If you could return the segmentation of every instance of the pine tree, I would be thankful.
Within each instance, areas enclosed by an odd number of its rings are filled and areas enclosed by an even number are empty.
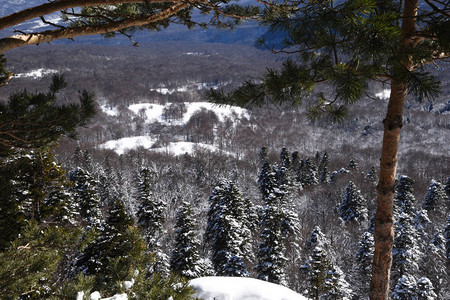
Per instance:
[[[192,216],[191,205],[184,201],[177,212],[176,219],[175,242],[170,261],[170,267],[171,271],[188,278],[194,278],[199,277],[202,275],[201,271],[199,249],[200,246],[197,240],[197,234],[195,231],[195,221]]]
[[[250,251],[251,232],[247,226],[245,211],[246,207],[241,194],[234,183],[227,181],[223,181],[214,188],[208,200],[210,204],[208,215],[207,225],[205,233],[205,240],[211,245],[212,255],[212,262],[217,275],[224,276],[248,276],[243,259]]]
[[[330,183],[330,173],[328,167],[329,169],[329,157],[327,152],[325,151],[324,153],[321,161],[318,168],[318,174],[319,182],[322,183]]]
[[[89,228],[93,227],[99,229],[103,229],[104,224],[104,220],[100,208],[101,205],[99,197],[97,188],[99,183],[87,172],[83,168],[78,168],[70,174],[70,179],[73,183],[73,194],[76,202],[80,209],[80,214],[82,218],[84,225]]]
[[[398,280],[394,290],[392,294],[392,299],[397,300],[409,300],[416,299],[416,280],[413,276],[408,274],[403,274]]]
[[[368,212],[367,207],[366,200],[362,196],[360,191],[351,180],[346,187],[344,197],[339,207],[338,206],[338,211],[340,216],[346,223],[351,221],[355,221],[359,222],[367,219]]]
[[[139,227],[141,228],[150,250],[154,250],[159,246],[158,241],[162,232],[162,226],[165,220],[165,216],[166,204],[161,200],[156,199],[153,195],[151,188],[151,171],[147,168],[145,168],[140,171],[141,180],[139,184],[138,197],[138,201],[139,205],[137,214]]]
[[[351,299],[352,291],[349,284],[345,279],[344,275],[340,268],[334,265],[328,272],[328,277],[325,281],[325,286],[324,288],[325,292],[321,299],[328,299],[332,300],[343,299]]]
[[[443,185],[440,183],[434,180],[433,179],[426,194],[425,199],[422,205],[422,208],[428,211],[431,211],[439,209],[444,205],[445,205],[445,201],[447,198],[445,190]]]

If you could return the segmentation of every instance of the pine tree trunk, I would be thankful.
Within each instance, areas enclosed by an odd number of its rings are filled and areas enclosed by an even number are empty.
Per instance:
[[[404,105],[406,100],[407,90],[407,84],[401,80],[402,76],[395,76],[395,72],[392,77],[391,88],[391,92],[386,117],[383,122],[384,126],[384,131],[381,156],[379,182],[377,188],[377,208],[375,220],[375,248],[372,272],[372,279],[370,291],[370,300],[389,300],[389,289],[390,271],[392,263],[392,251],[394,239],[394,232],[393,205],[395,180],[397,164],[398,148],[402,123]],[[417,14],[418,0],[405,0],[401,32],[402,32],[402,38],[401,43],[404,48],[413,47],[415,43],[411,36],[415,31],[415,18]],[[400,53],[401,64],[406,69],[410,71],[413,69],[411,57],[405,53]]]

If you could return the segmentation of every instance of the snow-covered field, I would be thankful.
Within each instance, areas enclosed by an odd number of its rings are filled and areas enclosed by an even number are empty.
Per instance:
[[[20,73],[15,75],[15,77],[19,78],[28,77],[32,77],[33,79],[37,79],[47,75],[48,75],[60,72],[57,70],[51,69],[47,69],[39,68],[41,69],[32,70],[25,73]]]
[[[220,106],[207,102],[185,102],[186,111],[183,116],[181,120],[170,121],[166,121],[163,116],[164,107],[168,107],[171,103],[164,105],[155,104],[151,103],[146,103],[132,104],[127,108],[136,114],[142,114],[145,118],[146,123],[150,123],[158,121],[163,124],[170,125],[181,125],[186,124],[194,113],[202,109],[210,110],[215,112],[221,122],[227,117],[231,117],[234,115],[241,118],[249,116],[248,111],[242,108],[234,106]]]
[[[219,120],[223,121],[227,118],[248,118],[249,114],[247,110],[239,107],[231,106],[220,106],[205,102],[196,102],[190,103],[186,102],[184,103],[186,110],[182,119],[169,121],[163,117],[164,107],[168,106],[171,104],[162,105],[150,103],[146,103],[132,104],[127,108],[135,114],[140,115],[144,118],[146,123],[158,122],[165,125],[176,125],[181,126],[186,124],[195,113],[203,109],[215,112]],[[115,140],[111,140],[99,145],[99,149],[106,149],[113,150],[120,155],[128,151],[142,147],[156,152],[165,153],[172,155],[182,155],[186,153],[192,153],[195,149],[199,148],[214,152],[221,151],[216,147],[208,144],[184,142],[170,142],[167,146],[159,148],[152,148],[157,141],[156,137],[148,136],[135,136],[133,137],[128,137]],[[104,104],[99,107],[104,113],[111,117],[117,116],[119,113],[118,109]]]

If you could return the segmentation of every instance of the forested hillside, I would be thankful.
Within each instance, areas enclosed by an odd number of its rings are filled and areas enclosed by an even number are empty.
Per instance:
[[[79,128],[77,140],[64,137],[52,151],[20,152],[4,164],[5,170],[15,170],[22,165],[29,166],[29,173],[11,173],[14,184],[6,192],[18,203],[16,225],[21,228],[27,221],[68,223],[82,229],[77,238],[82,244],[74,248],[65,240],[58,240],[66,249],[64,260],[55,268],[57,279],[44,276],[39,289],[31,289],[30,295],[50,293],[59,282],[75,278],[80,291],[86,279],[78,274],[97,275],[90,283],[92,288],[104,291],[105,295],[125,289],[115,285],[148,272],[168,276],[170,271],[191,278],[208,275],[249,276],[285,285],[313,299],[365,299],[368,295],[373,247],[373,213],[375,209],[377,170],[388,87],[374,84],[366,98],[351,107],[350,116],[342,123],[334,124],[325,120],[309,122],[305,108],[266,105],[260,108],[240,109],[202,104],[206,88],[232,89],[250,77],[255,79],[267,68],[280,66],[280,57],[248,46],[165,42],[137,47],[87,45],[41,46],[36,49],[21,49],[7,54],[8,68],[17,75],[0,93],[4,100],[12,91],[23,89],[33,92],[48,89],[52,73],[64,73],[68,86],[58,96],[62,104],[85,88],[95,93],[97,115],[83,128]],[[395,201],[395,236],[392,289],[394,299],[408,299],[408,294],[420,294],[421,299],[447,299],[450,295],[448,278],[450,229],[449,210],[450,177],[448,143],[450,135],[448,69],[439,71],[444,88],[441,96],[433,102],[422,102],[408,98],[403,123]],[[154,261],[149,271],[132,261],[142,259],[145,251]],[[9,236],[0,241],[3,250],[13,239]],[[13,246],[27,247],[22,240]],[[323,93],[330,93],[329,88],[323,85]],[[6,285],[1,291],[14,292]],[[185,145],[184,151],[171,151]]]

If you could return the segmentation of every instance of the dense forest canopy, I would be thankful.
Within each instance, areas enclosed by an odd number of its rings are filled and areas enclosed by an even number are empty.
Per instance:
[[[160,48],[165,55],[153,57],[158,76],[145,75],[147,68],[132,63],[127,49],[124,56],[97,54],[95,48],[80,46],[73,62],[57,64],[57,57],[47,58],[51,47],[42,47],[44,62],[39,62],[34,50],[18,53],[11,87],[2,87],[1,154],[2,227],[8,234],[2,237],[0,258],[6,267],[0,278],[15,273],[18,277],[2,280],[1,291],[9,297],[57,297],[97,289],[106,295],[125,291],[114,283],[133,279],[132,292],[138,297],[187,297],[191,292],[183,278],[168,276],[170,271],[188,278],[212,274],[255,277],[285,285],[314,298],[329,297],[344,299],[367,296],[371,279],[371,299],[386,299],[391,290],[393,298],[422,297],[429,299],[448,296],[445,267],[449,258],[448,191],[448,154],[444,149],[449,105],[438,97],[438,79],[424,66],[448,59],[448,5],[437,1],[341,1],[320,1],[283,3],[259,2],[265,9],[216,1],[186,2],[56,0],[0,18],[1,30],[37,17],[52,30],[20,33],[0,39],[0,52],[31,44],[90,34],[122,35],[133,41],[132,33],[139,29],[160,30],[172,23],[203,27],[233,27],[243,19],[254,18],[287,37],[280,52],[290,57],[277,72],[273,68],[261,79],[260,68],[279,67],[278,61],[252,49],[240,49],[230,57],[231,46],[206,46],[198,51],[166,51],[167,44]],[[192,111],[192,101],[202,102],[204,87],[212,87],[207,98],[222,104],[258,104],[263,107],[241,114],[222,114],[214,107]],[[149,147],[115,153],[104,149],[107,142],[140,135],[152,141]],[[99,112],[86,129],[80,131],[80,142],[64,142],[57,148],[58,158],[52,155],[58,135],[74,135],[74,129],[92,119],[94,108]],[[322,115],[341,121],[351,103],[358,116],[336,125],[321,121],[305,123]],[[421,197],[412,187],[415,181],[407,176],[396,176],[398,153],[407,157],[401,171],[410,171],[420,185]],[[75,87],[58,74],[51,81],[47,75],[63,71],[69,74],[76,71],[83,76],[75,75],[83,86]],[[185,142],[198,145],[180,156],[170,155],[169,148]],[[384,135],[379,174],[374,167],[379,154],[373,143]],[[45,14],[61,11],[65,23],[52,22]],[[101,94],[94,105],[94,94],[77,90],[87,84]],[[12,79],[13,73],[3,68],[2,59],[2,86]],[[416,129],[405,132],[406,145],[399,144],[400,129],[408,126]],[[176,218],[190,219],[189,213],[198,219],[185,228]],[[175,237],[176,245],[171,244],[176,232],[189,232],[190,241]],[[115,84],[126,71],[134,84]],[[285,106],[319,99],[305,109]],[[171,69],[179,62],[188,66],[186,74]],[[38,92],[36,83],[41,77],[49,92]],[[192,245],[194,251],[180,254],[181,243]],[[211,13],[211,17],[197,19],[194,10]],[[249,75],[255,78],[236,90],[237,84]],[[155,121],[149,117],[157,107],[163,112]],[[137,62],[146,57],[145,50],[133,54]],[[384,108],[377,103],[388,104],[386,119],[380,123]],[[355,291],[347,284],[350,277],[357,282]],[[109,64],[116,71],[108,83]],[[390,85],[389,98],[380,89]],[[194,211],[186,212],[187,202],[194,205]],[[16,82],[22,92],[10,92]],[[378,176],[378,206],[374,201]],[[19,265],[31,272],[14,272]],[[354,145],[343,144],[342,139],[354,140]],[[80,105],[72,103],[73,96],[79,96]],[[434,151],[429,151],[427,140],[432,140]],[[420,131],[425,128],[435,134],[430,136]],[[71,55],[61,50],[63,61]],[[233,93],[216,92],[220,87]],[[82,3],[83,9],[70,9]],[[433,102],[420,103],[424,97]],[[376,218],[370,217],[377,206]],[[29,68],[28,62],[41,68]],[[91,58],[96,64],[85,64]],[[29,84],[31,91],[22,90]]]

